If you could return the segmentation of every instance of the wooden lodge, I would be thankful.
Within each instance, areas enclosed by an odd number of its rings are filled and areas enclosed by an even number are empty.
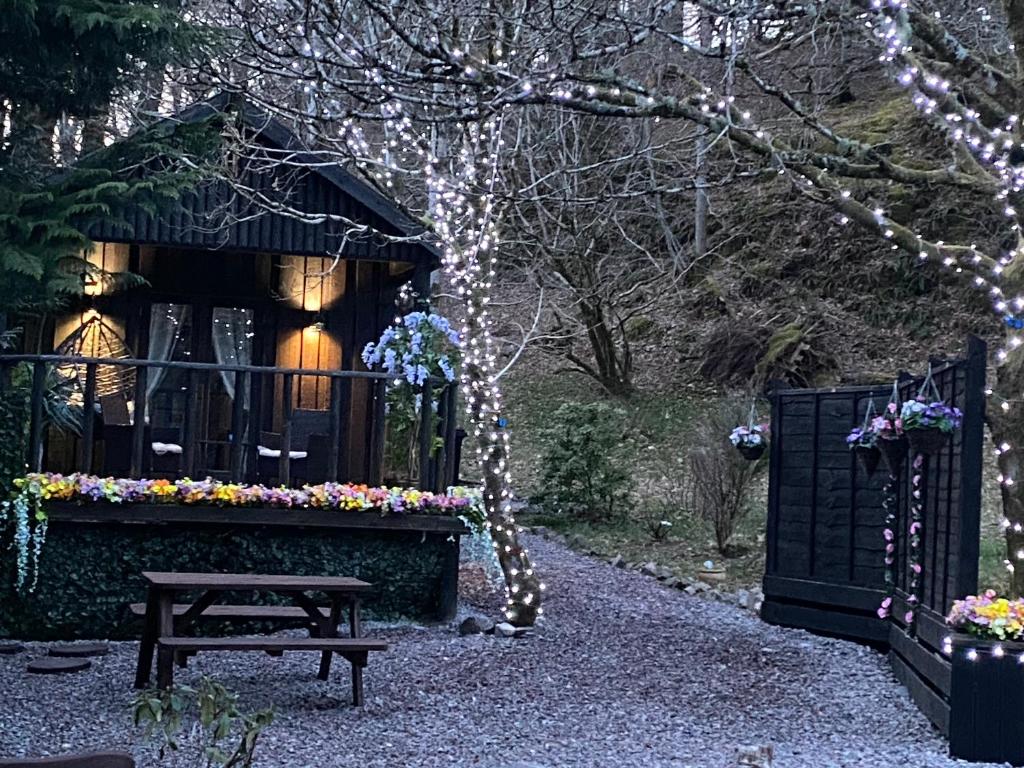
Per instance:
[[[155,216],[137,208],[119,212],[128,226],[102,222],[86,232],[95,245],[87,258],[106,279],[83,278],[83,296],[59,316],[25,319],[24,354],[0,356],[2,369],[19,362],[33,365],[29,469],[136,477],[211,477],[236,481],[294,484],[332,480],[376,483],[411,479],[384,477],[385,376],[366,371],[359,354],[393,320],[398,287],[411,281],[421,295],[429,295],[430,274],[439,264],[438,251],[418,237],[423,231],[399,206],[350,172],[307,151],[284,126],[247,106],[232,106],[226,98],[195,106],[175,119],[191,122],[231,108],[252,138],[255,171],[241,171],[239,184],[210,180]],[[418,485],[441,489],[455,478],[455,391],[432,392],[441,403],[440,451],[421,440]],[[69,380],[68,397],[94,417],[84,417],[80,436],[47,427],[42,400],[47,378],[55,372]],[[121,273],[141,277],[133,286],[115,277]]]

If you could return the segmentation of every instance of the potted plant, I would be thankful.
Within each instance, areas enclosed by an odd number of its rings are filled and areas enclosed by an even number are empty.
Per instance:
[[[758,459],[763,455],[766,448],[769,429],[769,424],[751,424],[746,426],[740,425],[733,429],[729,437],[730,441],[746,459],[753,461]]]
[[[880,451],[877,445],[878,436],[873,427],[872,419],[876,412],[873,398],[868,400],[862,425],[851,430],[846,439],[849,449],[853,451],[861,465],[869,476],[873,474],[877,467],[880,457]]]
[[[897,476],[907,449],[907,441],[902,420],[900,414],[900,402],[897,382],[894,382],[891,398],[882,414],[875,417],[871,420],[870,428],[876,437],[876,444],[891,476]]]
[[[938,452],[945,446],[953,432],[961,426],[962,414],[958,408],[948,406],[940,400],[928,402],[920,395],[916,399],[905,402],[901,410],[902,427],[907,436],[912,450],[918,454],[933,454]]]
[[[877,433],[873,431],[870,426],[854,428],[846,438],[847,445],[855,454],[858,460],[868,475],[872,475],[877,468],[881,456],[881,452],[877,445],[878,439]]]

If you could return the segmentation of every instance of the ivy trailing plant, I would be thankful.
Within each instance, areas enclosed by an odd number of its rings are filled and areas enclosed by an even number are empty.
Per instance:
[[[367,343],[361,358],[368,368],[382,371],[393,377],[388,386],[387,395],[389,465],[396,471],[405,472],[404,481],[414,477],[417,464],[417,449],[425,385],[429,378],[452,384],[457,380],[461,356],[461,342],[459,334],[442,315],[426,310],[417,310],[396,318],[393,324],[385,329],[378,341]],[[431,424],[436,425],[439,402],[432,396],[430,406],[434,415]],[[432,451],[440,446],[440,438],[434,437]]]
[[[15,566],[15,588],[20,592],[25,590],[34,591],[38,578],[38,564],[47,529],[47,517],[42,505],[42,493],[38,482],[23,478],[14,480],[15,491],[9,499],[0,502],[0,527],[6,528],[8,524],[13,524],[13,539],[10,546],[16,551]]]
[[[9,537],[9,547],[15,551],[15,570],[14,581],[17,591],[34,590],[38,577],[38,564],[47,529],[46,514],[41,505],[42,495],[40,482],[25,477],[28,437],[32,368],[26,364],[18,364],[3,372],[3,395],[0,399],[0,544]],[[70,402],[71,382],[52,368],[47,371],[43,392],[43,426],[78,433],[81,421],[81,410]],[[0,352],[10,347],[17,335],[14,331],[0,335]]]
[[[146,739],[159,741],[159,754],[162,761],[168,750],[178,752],[190,747],[195,751],[194,764],[212,768],[247,768],[253,764],[255,750],[260,734],[273,723],[274,713],[270,708],[246,714],[238,708],[238,696],[205,675],[195,688],[177,685],[168,690],[157,689],[140,692],[132,703],[133,720],[136,727],[143,727]],[[195,718],[196,724],[186,729],[186,720]],[[183,743],[182,734],[184,729],[188,742]]]

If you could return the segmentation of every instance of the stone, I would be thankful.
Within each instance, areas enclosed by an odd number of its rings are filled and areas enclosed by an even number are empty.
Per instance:
[[[685,593],[692,596],[697,594],[696,588],[694,584],[689,584],[684,589]]]
[[[617,555],[609,560],[609,564],[617,568],[623,568],[625,565],[625,561],[621,554],[617,554]]]
[[[12,655],[23,652],[25,648],[24,644],[17,642],[2,642],[0,645],[0,655]]]
[[[532,533],[546,538],[548,537],[548,529],[544,526],[536,526],[532,528]]]
[[[752,604],[750,591],[741,588],[736,594],[737,605],[744,609],[749,609]]]
[[[746,746],[738,747],[736,755],[737,765],[746,768],[771,768],[773,761],[773,745]]]
[[[515,637],[517,632],[517,628],[509,623],[505,622],[495,624],[494,629],[495,635],[503,637]]]
[[[658,566],[653,562],[649,562],[642,565],[640,569],[641,574],[652,577],[657,577],[658,573]]]
[[[691,586],[699,593],[704,593],[709,591],[713,588],[708,584],[699,580],[694,582]]]
[[[659,580],[664,581],[674,576],[674,573],[671,569],[664,566],[659,566],[657,570],[657,574],[656,576]]]
[[[486,633],[493,628],[494,623],[484,618],[472,616],[462,621],[458,628],[459,636],[465,636]]]
[[[83,658],[72,658],[44,657],[30,662],[27,666],[27,672],[37,674],[58,674],[78,672],[87,669],[91,666],[91,661]]]
[[[673,576],[667,579],[663,582],[666,587],[671,588],[678,588],[680,581],[678,578]]]
[[[50,657],[73,658],[78,658],[98,656],[103,656],[109,654],[109,646],[105,643],[74,643],[72,644],[64,644],[54,645],[50,647],[48,653]]]

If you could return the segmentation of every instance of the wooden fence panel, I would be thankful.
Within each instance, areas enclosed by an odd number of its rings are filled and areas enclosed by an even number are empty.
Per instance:
[[[844,443],[849,430],[861,424],[869,399],[881,410],[889,400],[891,385],[811,390],[776,389],[772,394],[772,434],[763,617],[771,622],[885,645],[889,643],[889,624],[875,613],[885,594],[883,487],[887,478],[883,466],[869,476]],[[924,505],[921,604],[937,615],[944,614],[953,600],[976,588],[980,505],[980,478],[984,404],[985,344],[972,336],[964,359],[932,362],[933,379],[943,399],[965,411],[965,424],[946,448],[926,461],[926,496]],[[897,484],[896,589],[905,596],[908,585],[907,530],[909,526],[912,459],[909,455]],[[899,389],[904,400],[915,396],[924,378],[904,376]]]

